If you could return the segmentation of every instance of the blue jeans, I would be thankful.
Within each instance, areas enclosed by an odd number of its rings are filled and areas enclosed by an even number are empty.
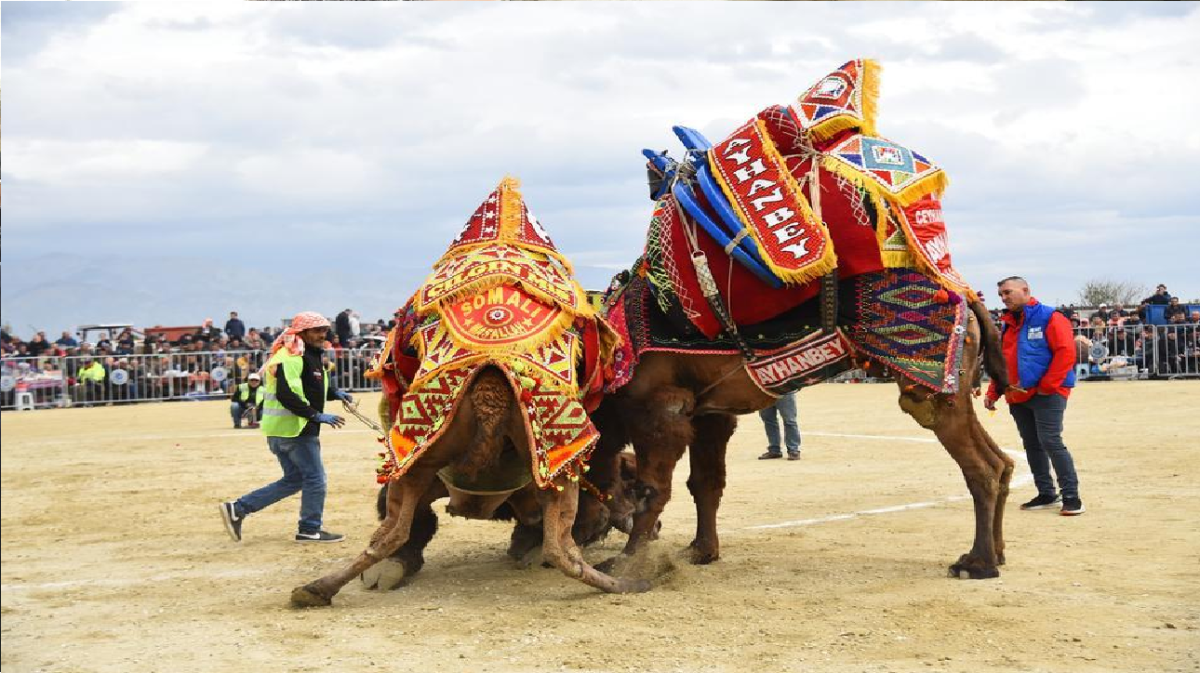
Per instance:
[[[283,470],[282,478],[257,490],[243,496],[236,501],[235,510],[240,517],[263,509],[302,490],[299,525],[299,533],[313,533],[321,530],[323,509],[326,493],[326,476],[321,459],[319,437],[267,437],[269,448],[278,460]]]
[[[231,414],[234,425],[234,428],[241,428],[243,415],[251,407],[240,402],[231,402]],[[262,410],[261,408],[256,411],[256,417],[255,422],[261,421],[262,415]]]
[[[800,453],[801,436],[798,424],[794,392],[779,398],[775,404],[759,412],[767,436],[769,453],[782,455],[780,440],[780,429],[776,414],[781,418],[784,426],[784,438],[789,455]]]
[[[1054,480],[1051,474],[1051,464],[1057,476],[1062,498],[1079,498],[1078,480],[1072,457],[1062,440],[1063,418],[1068,399],[1058,394],[1044,395],[1038,394],[1026,402],[1010,405],[1010,412],[1016,423],[1021,436],[1031,472],[1040,495],[1054,496],[1056,492]]]

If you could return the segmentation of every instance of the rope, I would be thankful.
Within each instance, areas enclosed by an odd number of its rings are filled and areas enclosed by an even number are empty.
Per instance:
[[[383,430],[382,426],[362,414],[358,410],[358,403],[350,404],[343,400],[342,405],[345,411],[355,417],[374,431],[380,435],[380,437],[386,438],[387,434]]]

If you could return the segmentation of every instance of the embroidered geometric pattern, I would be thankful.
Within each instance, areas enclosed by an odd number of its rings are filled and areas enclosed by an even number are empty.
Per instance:
[[[938,301],[941,286],[925,275],[912,269],[887,269],[881,272],[864,274],[855,278],[855,300],[857,317],[846,332],[860,354],[878,362],[903,377],[936,391],[950,393],[957,391],[962,355],[962,345],[965,335],[966,301]]]
[[[871,60],[857,59],[848,62],[822,79],[798,97],[791,109],[801,127],[815,139],[827,139],[848,128],[855,128],[865,133],[874,134],[876,101],[878,96],[878,64]]]
[[[585,361],[590,375],[608,369],[616,339],[597,316],[584,291],[572,277],[570,267],[523,202],[514,179],[506,178],[479,208],[415,296],[412,309],[422,324],[409,332],[412,343],[396,344],[397,348],[415,347],[418,358],[411,384],[399,403],[399,411],[389,436],[391,456],[383,469],[385,477],[395,478],[405,473],[419,454],[436,441],[454,415],[467,385],[484,366],[494,366],[504,373],[517,399],[525,420],[535,481],[545,489],[559,473],[576,480],[598,435],[579,400],[582,394],[577,365]],[[583,353],[584,333],[595,346]]]
[[[902,206],[906,205],[927,194],[942,193],[948,181],[942,169],[920,154],[885,139],[853,133],[826,151],[825,167],[863,185],[867,188]]]

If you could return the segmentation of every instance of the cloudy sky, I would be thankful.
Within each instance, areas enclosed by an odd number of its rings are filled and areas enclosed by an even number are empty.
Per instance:
[[[884,63],[879,131],[945,166],[953,181],[944,203],[956,265],[973,284],[990,292],[999,276],[1024,273],[1044,301],[1069,302],[1084,279],[1108,277],[1152,285],[1161,281],[1186,298],[1200,297],[1200,197],[1195,159],[1199,154],[1200,5],[1193,3],[442,3],[4,2],[0,6],[0,84],[3,90],[3,319],[24,337],[35,327],[57,331],[84,322],[128,320],[140,325],[190,324],[237,309],[252,324],[264,324],[308,307],[331,314],[350,305],[368,318],[385,316],[410,294],[471,212],[505,173],[522,178],[526,200],[592,288],[639,256],[649,215],[640,148],[678,149],[669,126],[688,124],[719,140],[765,105],[787,103],[822,75],[851,57],[874,57]]]

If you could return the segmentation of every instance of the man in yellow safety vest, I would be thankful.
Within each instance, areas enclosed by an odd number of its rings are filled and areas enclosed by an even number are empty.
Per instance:
[[[337,399],[349,403],[353,401],[349,394],[336,388],[322,367],[323,346],[330,326],[329,321],[316,312],[303,312],[296,315],[291,325],[274,341],[269,359],[263,369],[265,377],[261,428],[267,439],[269,448],[284,469],[282,478],[235,500],[220,503],[220,510],[227,532],[236,542],[242,539],[242,524],[247,516],[298,492],[302,493],[298,531],[295,536],[296,542],[341,542],[345,536],[323,530],[322,520],[326,489],[326,477],[320,454],[319,430],[323,423],[340,429],[346,421],[343,417],[324,412],[324,401]]]
[[[257,373],[251,373],[247,378],[246,382],[235,387],[231,394],[231,413],[235,429],[241,429],[243,418],[252,410],[249,427],[257,429],[262,418],[264,390],[261,385],[261,376]]]

